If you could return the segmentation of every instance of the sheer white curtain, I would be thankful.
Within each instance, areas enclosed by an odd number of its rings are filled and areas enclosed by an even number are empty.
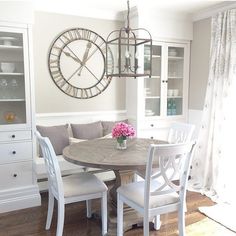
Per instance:
[[[191,173],[192,177],[192,185],[195,189],[199,190],[217,201],[230,201],[236,198],[236,194],[232,190],[236,189],[236,101],[236,9],[218,13],[218,14],[212,18],[211,50],[209,75],[206,94],[201,128],[193,161],[193,168]]]

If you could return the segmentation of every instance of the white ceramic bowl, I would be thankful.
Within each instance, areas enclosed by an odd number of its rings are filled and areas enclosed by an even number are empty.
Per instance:
[[[10,73],[14,72],[15,68],[15,63],[6,62],[2,62],[1,64],[1,68],[2,72],[6,73]]]
[[[179,94],[179,90],[178,89],[174,89],[173,92],[173,96],[178,96]]]
[[[168,89],[167,93],[168,97],[174,96],[173,95],[173,91],[175,90],[171,89]]]
[[[174,49],[170,49],[168,53],[170,57],[171,56],[177,56],[177,51]]]

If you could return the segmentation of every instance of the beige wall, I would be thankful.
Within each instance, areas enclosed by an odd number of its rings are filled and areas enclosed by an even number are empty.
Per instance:
[[[191,46],[191,53],[190,74],[190,78],[189,101],[189,109],[198,110],[202,110],[203,108],[205,96],[207,82],[208,78],[209,66],[210,42],[211,38],[211,18],[206,19],[194,22],[193,29],[193,40]]]
[[[87,18],[75,16],[42,12],[35,12],[35,21],[33,27],[33,43],[34,63],[35,83],[36,113],[72,112],[94,111],[125,110],[125,79],[114,78],[107,89],[101,94],[93,98],[83,100],[74,98],[68,96],[58,89],[52,80],[48,71],[47,58],[49,48],[55,37],[63,31],[75,27],[80,27],[89,29],[95,31],[105,39],[112,30],[118,29],[122,26],[122,22],[116,21],[106,20]]]

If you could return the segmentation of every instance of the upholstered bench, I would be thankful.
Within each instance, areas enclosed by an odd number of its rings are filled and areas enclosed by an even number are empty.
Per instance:
[[[100,169],[90,168],[73,164],[65,160],[62,155],[62,152],[65,147],[73,143],[80,142],[97,138],[110,138],[112,127],[119,121],[98,121],[93,123],[81,124],[68,124],[52,126],[41,126],[37,125],[37,129],[41,134],[41,135],[49,138],[53,146],[58,159],[62,175],[63,176],[85,171],[88,171],[93,173],[97,176],[104,181],[109,181],[115,178],[113,171]],[[40,191],[47,189],[47,178],[45,166],[43,157],[40,149],[38,147],[37,155],[35,159],[34,168],[37,178]],[[128,122],[128,120],[123,120],[124,122]]]

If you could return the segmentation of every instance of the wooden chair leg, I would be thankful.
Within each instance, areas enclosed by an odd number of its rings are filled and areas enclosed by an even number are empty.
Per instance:
[[[120,196],[121,195],[117,194],[117,236],[122,236],[123,234],[123,202],[120,198]]]
[[[64,201],[60,200],[58,202],[58,213],[57,228],[56,236],[61,236],[63,235],[64,221],[65,208]]]
[[[91,218],[92,217],[91,204],[91,200],[86,200],[86,204],[87,214],[87,218]]]
[[[48,192],[48,208],[47,217],[46,226],[46,230],[50,229],[52,219],[54,206],[54,198],[53,194],[50,193],[50,189]]]
[[[102,234],[103,236],[107,234],[107,192],[104,192],[101,200],[101,205],[102,221]]]

